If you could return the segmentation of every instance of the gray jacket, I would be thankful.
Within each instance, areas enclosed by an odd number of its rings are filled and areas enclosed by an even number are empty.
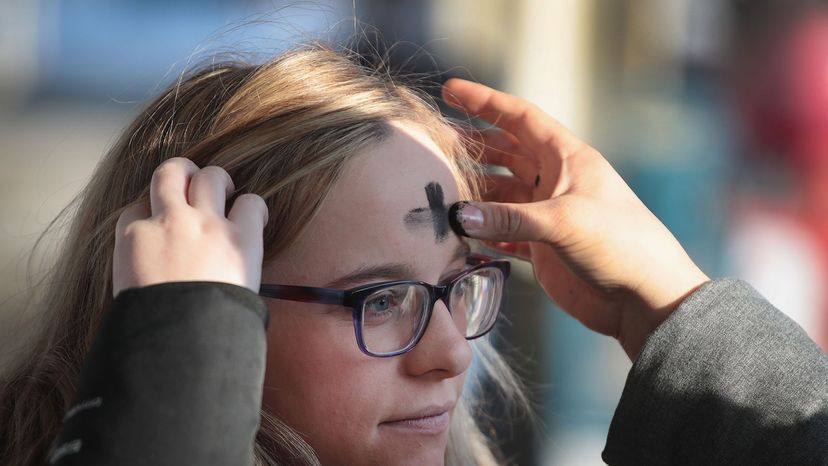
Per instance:
[[[828,357],[806,335],[800,327],[773,307],[745,282],[731,279],[710,282],[693,294],[650,336],[630,372],[620,401],[611,424],[603,459],[610,465],[693,464],[737,465],[828,465]]]

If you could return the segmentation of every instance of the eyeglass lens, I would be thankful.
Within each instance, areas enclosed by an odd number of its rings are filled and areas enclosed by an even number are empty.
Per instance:
[[[465,338],[475,338],[489,330],[497,316],[502,294],[502,289],[504,280],[501,270],[494,268],[485,268],[466,276],[454,285],[449,299],[453,316],[460,329],[465,329]]]
[[[422,324],[424,314],[429,302],[429,294],[427,289],[418,285],[398,285],[377,291],[365,299],[362,310],[362,335],[363,341],[368,351],[378,354],[394,352],[407,346]]]
[[[425,319],[430,303],[429,291],[419,284],[401,284],[379,290],[365,298],[362,309],[362,336],[365,347],[370,352],[376,354],[390,353],[405,349],[421,332],[426,323]],[[496,320],[501,299],[504,279],[501,271],[496,268],[483,268],[467,275],[452,286],[448,300],[455,323],[467,338],[475,338],[489,330]]]

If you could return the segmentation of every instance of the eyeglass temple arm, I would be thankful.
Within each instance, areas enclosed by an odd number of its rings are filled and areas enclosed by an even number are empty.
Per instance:
[[[322,304],[343,305],[345,301],[346,294],[344,291],[335,289],[285,285],[280,285],[262,284],[258,295],[272,298],[303,302]]]

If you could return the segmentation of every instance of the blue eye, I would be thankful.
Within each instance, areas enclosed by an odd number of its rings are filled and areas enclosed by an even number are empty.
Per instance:
[[[389,319],[394,313],[398,313],[405,297],[405,293],[398,289],[393,288],[378,292],[371,296],[364,302],[363,311],[363,317],[367,320],[376,323]]]
[[[384,312],[389,310],[392,304],[392,297],[387,294],[384,294],[372,300],[366,307],[368,307],[374,312]]]

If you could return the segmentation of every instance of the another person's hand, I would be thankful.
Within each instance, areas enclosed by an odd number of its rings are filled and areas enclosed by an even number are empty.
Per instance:
[[[682,300],[709,279],[692,261],[672,234],[642,203],[600,153],[582,141],[531,103],[473,82],[453,78],[446,82],[443,91],[444,100],[453,106],[498,127],[469,134],[483,142],[482,162],[507,168],[514,176],[490,175],[483,202],[472,202],[459,209],[458,218],[469,237],[486,240],[488,247],[531,261],[537,280],[548,295],[566,311],[592,330],[617,338],[631,359],[635,359],[648,335],[673,311]]]
[[[190,160],[185,158],[172,158],[162,163],[153,174],[150,189],[150,201],[130,206],[121,213],[117,223],[113,262],[113,297],[124,289],[174,281],[215,281],[240,285],[258,293],[260,284],[263,255],[263,229],[268,217],[267,207],[262,198],[254,194],[244,194],[235,199],[233,206],[225,218],[225,202],[235,189],[232,180],[225,170],[214,165],[200,169]]]

